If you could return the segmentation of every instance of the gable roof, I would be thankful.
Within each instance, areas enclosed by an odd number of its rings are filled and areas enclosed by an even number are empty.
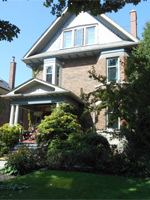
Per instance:
[[[68,19],[74,15],[67,12],[67,8],[66,8],[60,17],[57,18],[31,48],[22,59],[27,65],[31,66],[35,64],[42,64],[44,58],[52,57],[56,57],[62,59],[67,57],[64,56],[68,55],[72,55],[75,53],[79,55],[80,58],[79,54],[83,52],[88,54],[85,56],[90,56],[90,52],[95,53],[93,54],[97,54],[104,49],[121,48],[125,47],[127,48],[131,48],[139,43],[139,40],[132,35],[118,24],[114,21],[104,14],[94,17],[98,19],[102,22],[102,23],[108,27],[111,27],[112,32],[119,34],[119,37],[127,38],[124,40],[113,43],[103,44],[97,44],[87,47],[89,46],[81,46],[80,48],[64,49],[54,50],[42,52],[44,51],[42,51],[49,41],[56,35],[59,30]],[[88,13],[91,17],[90,13]]]
[[[17,99],[42,97],[50,97],[48,98],[59,96],[69,97],[73,99],[82,104],[83,104],[83,101],[77,96],[70,91],[52,84],[49,83],[40,79],[34,78],[31,79],[15,88],[11,91],[5,95],[1,95],[1,97],[8,99]]]

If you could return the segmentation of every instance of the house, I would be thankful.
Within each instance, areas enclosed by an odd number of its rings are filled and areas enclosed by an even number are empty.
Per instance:
[[[0,128],[4,123],[8,123],[9,121],[10,104],[10,101],[6,99],[6,100],[0,97]],[[9,86],[9,84],[2,79],[0,77],[0,95],[3,95],[9,92],[11,89]]]
[[[33,116],[35,125],[40,122],[44,115],[51,113],[51,105],[54,104],[59,105],[60,102],[68,102],[76,106],[77,108],[82,109],[84,103],[80,98],[81,89],[82,90],[87,93],[93,91],[99,84],[95,81],[90,79],[88,73],[92,66],[94,66],[97,72],[102,75],[106,75],[109,82],[115,80],[121,83],[124,79],[124,68],[120,63],[126,61],[133,47],[135,47],[139,42],[137,38],[136,19],[136,11],[131,11],[130,15],[131,17],[131,33],[128,32],[106,15],[102,14],[98,16],[93,16],[87,12],[83,12],[76,16],[67,12],[67,7],[59,18],[57,18],[36,42],[25,55],[22,60],[26,65],[33,69],[34,77],[1,97],[11,100],[10,126],[19,122],[19,112],[20,108],[31,111]],[[105,116],[104,112],[101,112],[98,123],[96,125],[97,130],[106,130],[108,126],[108,116]],[[94,122],[95,113],[90,113]],[[120,126],[118,121],[116,125],[116,129]],[[86,123],[90,122],[88,118]]]

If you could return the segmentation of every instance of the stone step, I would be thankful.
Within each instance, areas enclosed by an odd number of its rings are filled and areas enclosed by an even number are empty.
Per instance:
[[[21,142],[19,143],[12,148],[10,152],[9,150],[9,153],[13,153],[12,152],[17,150],[21,147],[25,147],[29,149],[33,149],[34,150],[39,148],[38,144],[36,143],[28,142],[30,143],[23,143]]]

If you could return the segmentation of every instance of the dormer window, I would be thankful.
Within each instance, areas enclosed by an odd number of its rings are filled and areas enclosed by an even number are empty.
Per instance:
[[[78,27],[70,28],[66,30],[64,30],[63,35],[63,48],[67,48],[81,46],[89,45],[94,44],[97,42],[96,33],[96,25],[89,25],[87,26],[82,26]]]

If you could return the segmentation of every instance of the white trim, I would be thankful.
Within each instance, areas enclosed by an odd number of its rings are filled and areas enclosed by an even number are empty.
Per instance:
[[[62,73],[62,71],[61,67],[62,68],[61,64],[56,60],[58,59],[45,59],[44,62],[43,78],[44,81],[48,81],[46,80],[47,74],[47,69],[48,67],[52,67],[52,84],[57,85],[57,65],[60,67],[59,80],[59,85],[57,86],[61,86],[62,75],[61,71]]]
[[[106,62],[107,60],[106,65],[106,71],[107,83],[110,83],[110,81],[108,81],[108,60],[110,59],[117,58],[118,60],[117,73],[117,80],[116,81],[117,83],[120,82],[120,57],[118,56],[114,56],[116,57],[110,57],[106,58]],[[112,67],[113,67],[113,66],[112,65]]]
[[[98,23],[93,23],[95,24],[91,24],[76,26],[63,29],[62,34],[62,38],[61,49],[66,49],[78,47],[93,45],[97,44],[98,40],[97,35],[98,37],[98,32],[97,34],[98,28],[97,29]],[[95,27],[95,42],[91,44],[87,44],[87,28],[91,28],[89,27]],[[83,44],[79,45],[75,45],[75,30],[77,30],[78,29],[83,29]],[[69,31],[72,31],[72,40],[71,42],[72,46],[70,47],[64,47],[64,33]]]
[[[139,42],[139,40],[130,33],[123,28],[118,24],[107,16],[108,15],[103,14],[99,15],[105,20],[108,22],[123,33],[125,35],[129,38],[135,42]]]
[[[44,38],[51,30],[58,22],[61,18],[62,16],[63,18],[63,15],[67,12],[68,8],[68,7],[62,12],[61,16],[57,18],[54,22],[47,30],[38,40],[27,53],[24,57],[25,58],[26,58],[33,52],[31,51],[35,51],[34,50]]]
[[[108,121],[109,123],[108,118],[108,116],[109,112],[106,116],[106,130],[110,132],[114,131],[113,132],[115,131],[113,130],[118,130],[116,131],[120,130],[120,118],[118,116],[118,128],[109,128],[108,125]],[[111,111],[111,113],[112,113],[112,112]]]

